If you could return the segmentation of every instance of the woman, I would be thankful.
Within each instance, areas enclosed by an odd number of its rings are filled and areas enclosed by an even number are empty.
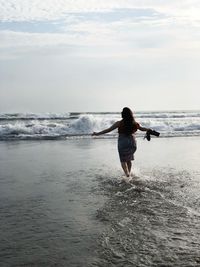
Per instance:
[[[138,129],[142,131],[147,131],[151,129],[145,128],[140,126],[140,124],[135,121],[132,111],[127,107],[124,107],[121,113],[122,117],[122,120],[116,122],[109,128],[99,132],[94,132],[91,136],[96,136],[104,134],[112,131],[117,128],[118,128],[118,149],[121,165],[126,176],[130,178],[132,164],[131,161],[134,160],[134,154],[137,148],[134,134]]]

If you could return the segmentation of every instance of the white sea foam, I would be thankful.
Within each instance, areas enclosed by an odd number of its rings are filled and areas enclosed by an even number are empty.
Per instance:
[[[27,120],[36,119],[40,120],[49,119],[64,119],[69,118],[70,114],[71,113],[67,112],[65,113],[11,113],[13,114],[4,113],[0,114],[0,121],[3,120]]]
[[[41,139],[71,137],[75,136],[78,137],[89,136],[94,131],[100,131],[111,126],[115,121],[120,120],[120,113],[59,113],[51,114],[53,113],[37,114],[0,114],[0,140],[15,139]],[[149,112],[141,112],[135,114],[136,119],[142,126],[154,129],[160,132],[162,137],[171,136],[200,136],[200,112]],[[114,136],[118,135],[116,130],[104,136]],[[137,136],[142,136],[145,134],[138,131]]]

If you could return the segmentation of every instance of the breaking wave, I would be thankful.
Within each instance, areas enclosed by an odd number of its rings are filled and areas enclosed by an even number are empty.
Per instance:
[[[26,113],[0,114],[0,140],[22,140],[49,139],[78,138],[88,138],[93,131],[98,131],[110,127],[115,121],[120,120],[120,113],[109,112],[107,113],[50,113],[40,114]],[[175,112],[139,112],[135,114],[136,119],[142,126],[152,128],[160,132],[162,137],[185,136],[200,136],[200,112]],[[102,138],[116,137],[117,133],[118,132],[113,131]],[[137,136],[142,136],[145,134],[138,131]]]

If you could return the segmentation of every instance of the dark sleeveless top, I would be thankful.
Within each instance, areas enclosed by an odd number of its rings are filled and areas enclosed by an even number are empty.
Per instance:
[[[127,135],[126,130],[125,132],[125,127],[124,122],[125,121],[121,120],[118,128],[118,132],[119,134],[123,134]],[[139,127],[139,123],[136,122],[132,124],[134,125],[132,133],[133,135],[137,130]]]

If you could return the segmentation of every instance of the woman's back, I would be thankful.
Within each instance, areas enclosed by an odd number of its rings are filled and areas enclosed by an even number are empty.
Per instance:
[[[119,123],[118,129],[118,133],[121,134],[130,135],[136,132],[139,127],[139,125],[137,122],[133,121],[130,126],[130,122],[128,126],[128,129],[125,122],[123,118]]]

